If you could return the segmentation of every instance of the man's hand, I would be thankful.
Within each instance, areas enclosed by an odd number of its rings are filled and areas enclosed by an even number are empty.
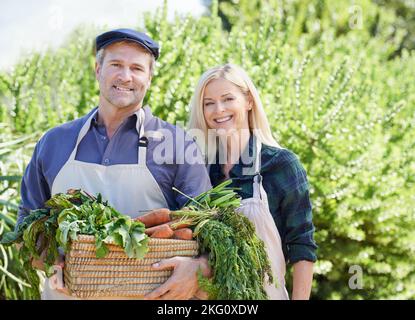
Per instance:
[[[174,268],[172,276],[162,285],[144,297],[144,299],[165,300],[187,300],[193,298],[197,292],[199,297],[206,296],[202,294],[198,287],[197,272],[200,268],[202,272],[203,276],[209,277],[211,273],[208,265],[206,255],[199,258],[181,257],[175,257],[168,259],[164,259],[152,266],[152,270],[162,270],[170,268]]]
[[[32,262],[32,266],[37,269],[44,271],[45,271],[44,264],[44,260],[46,256],[46,250],[44,250],[41,255],[39,259],[33,259]],[[61,275],[63,278],[63,271],[65,263],[64,262],[65,257],[63,254],[59,254],[58,259],[56,260],[54,265],[60,267],[62,270],[60,277]],[[65,287],[61,288],[53,288],[57,291],[63,294],[70,295],[69,290]],[[55,282],[55,279],[51,279],[60,275],[56,274],[50,278],[49,284],[50,286],[52,282]],[[56,283],[58,283],[62,280],[63,283],[63,279],[59,279],[59,281],[57,280],[56,279]]]
[[[57,291],[63,294],[70,295],[70,293],[68,289],[64,286],[63,279],[64,262],[65,256],[61,254],[59,254],[58,260],[54,264],[61,268],[62,272],[61,273],[62,279],[61,279],[63,286],[62,288],[56,288],[56,292]],[[59,275],[55,275],[53,276],[57,276]]]
[[[46,250],[45,250],[41,252],[40,258],[37,259],[35,258],[32,259],[32,267],[39,270],[44,271],[45,271],[44,262],[44,261],[46,257]]]

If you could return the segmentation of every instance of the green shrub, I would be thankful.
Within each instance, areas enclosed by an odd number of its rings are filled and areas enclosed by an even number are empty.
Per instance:
[[[350,2],[340,2],[341,16],[336,20],[335,9],[318,12],[320,1],[310,1],[303,7],[296,1],[283,2],[279,10],[269,10],[265,5],[260,10],[260,20],[234,24],[229,32],[224,30],[214,1],[211,15],[201,17],[177,16],[173,22],[166,19],[166,8],[145,16],[145,26],[149,34],[161,43],[161,54],[151,88],[145,100],[156,115],[171,122],[187,120],[189,99],[202,72],[215,65],[233,62],[245,68],[258,88],[275,135],[280,144],[296,152],[305,168],[310,182],[319,259],[316,264],[312,296],[316,299],[407,299],[415,297],[415,197],[415,145],[415,78],[412,68],[415,64],[414,52],[403,49],[398,57],[393,55],[400,46],[403,32],[388,27],[395,19],[393,12],[372,5],[367,1],[361,1],[364,23],[361,29],[350,29],[344,10]],[[36,137],[49,128],[82,115],[96,105],[98,88],[94,79],[92,45],[97,30],[77,30],[64,47],[41,55],[35,54],[17,64],[13,72],[0,75],[0,119],[10,130],[4,141],[36,132]],[[2,155],[0,159],[2,177],[0,199],[1,225],[11,229],[16,214],[15,207],[19,199],[18,182],[6,180],[3,176],[22,175],[24,165],[13,168],[14,158]],[[1,296],[10,299],[34,297],[18,291],[16,282],[4,273],[5,269],[24,279],[13,249],[9,249],[8,267],[2,259]],[[352,290],[349,286],[351,266],[360,266],[363,273],[363,288]],[[17,146],[12,154],[25,154],[24,163],[28,161],[32,145]],[[8,130],[1,126],[0,134]]]

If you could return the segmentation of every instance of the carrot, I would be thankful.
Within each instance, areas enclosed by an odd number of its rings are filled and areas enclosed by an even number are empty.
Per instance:
[[[178,219],[176,219],[163,224],[162,224],[148,228],[145,229],[145,233],[148,235],[151,235],[162,226],[167,226],[174,230],[185,228],[190,226],[190,224],[184,221],[180,223]]]
[[[142,222],[146,227],[146,228],[155,226],[163,224],[168,222],[171,220],[170,215],[170,210],[165,208],[160,208],[162,209],[157,209],[135,219]]]
[[[173,231],[167,224],[163,224],[153,228],[156,228],[152,234],[149,236],[152,238],[165,238],[163,239],[171,238],[173,235]]]
[[[193,238],[193,234],[191,229],[189,228],[184,228],[176,230],[173,233],[173,238],[175,239],[190,240]]]
[[[166,223],[167,224],[163,224],[156,226],[148,228],[145,229],[145,233],[150,236],[156,231],[161,229],[165,228],[165,226],[169,227],[170,228],[168,224]]]
[[[176,219],[166,223],[174,230],[190,227],[188,226],[192,225],[188,222],[184,221],[180,221],[180,219]]]

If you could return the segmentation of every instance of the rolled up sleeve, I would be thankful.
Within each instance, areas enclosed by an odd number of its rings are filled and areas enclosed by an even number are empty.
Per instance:
[[[280,203],[280,211],[282,215],[283,227],[285,231],[282,239],[283,247],[287,262],[293,264],[299,261],[304,260],[315,262],[317,259],[316,251],[318,247],[315,242],[313,237],[315,229],[312,219],[312,206],[309,193],[309,185],[305,170],[297,157],[294,153],[289,153],[284,162],[283,175],[285,176],[283,190],[283,197]]]
[[[317,246],[313,238],[314,231],[315,229],[312,220],[312,208],[309,196],[309,192],[307,187],[303,186],[285,196],[282,207],[285,214],[286,228],[286,232],[284,240],[286,247],[288,262],[293,264],[299,261],[304,260],[315,262],[317,259],[316,252]]]

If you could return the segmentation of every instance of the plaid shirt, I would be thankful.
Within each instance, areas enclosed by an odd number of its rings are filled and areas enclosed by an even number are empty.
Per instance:
[[[289,150],[272,147],[262,144],[261,157],[261,171],[263,188],[267,194],[269,208],[281,237],[284,256],[287,263],[293,264],[299,261],[304,260],[315,262],[317,258],[315,253],[317,246],[313,238],[314,230],[312,219],[312,207],[309,195],[309,187],[306,172],[295,153]],[[234,165],[228,174],[232,182],[231,187],[241,188],[237,192],[243,199],[253,197],[253,174],[247,175],[245,170],[252,167],[252,162],[243,164],[241,158],[238,164]],[[217,160],[216,164],[211,164],[209,172],[212,185],[215,186],[224,181],[225,177]],[[249,142],[249,155],[253,155],[253,140],[252,135]]]

